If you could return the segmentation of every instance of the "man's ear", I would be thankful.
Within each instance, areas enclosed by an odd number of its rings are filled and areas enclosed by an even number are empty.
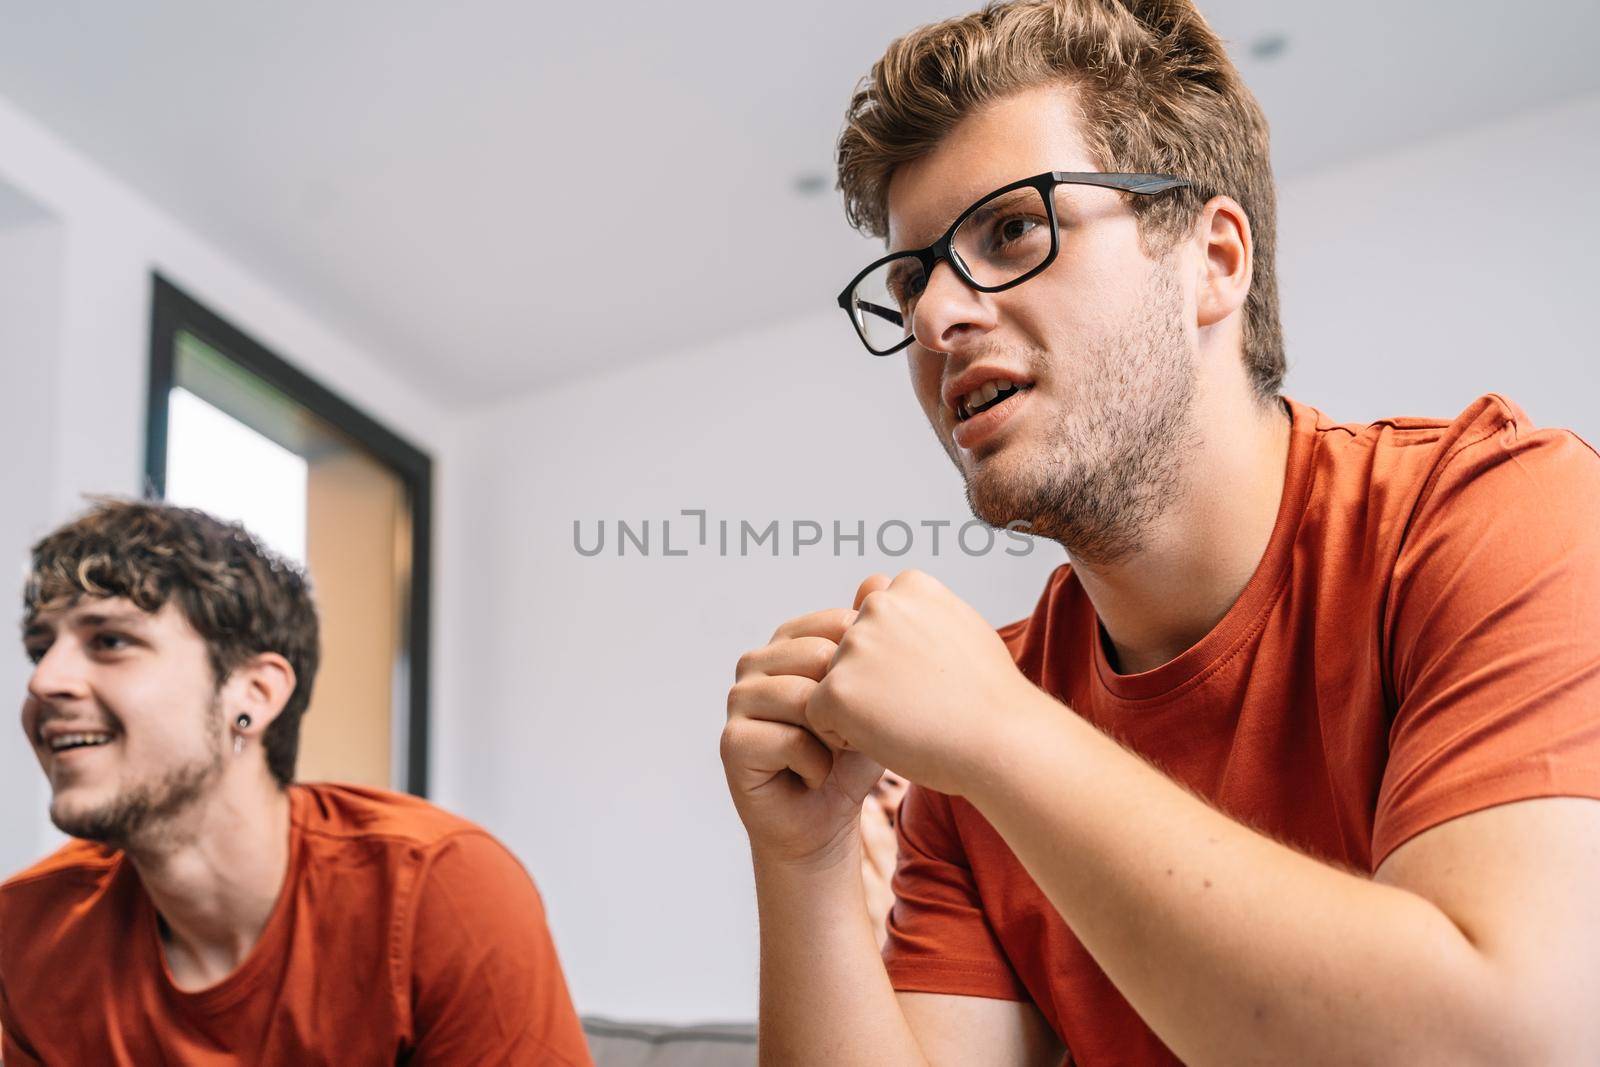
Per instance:
[[[251,726],[238,732],[251,737],[258,737],[282,711],[296,687],[295,671],[285,657],[275,652],[263,652],[255,655],[234,669],[226,682],[228,715],[230,727],[239,714],[249,714]]]
[[[1202,253],[1197,299],[1197,326],[1206,328],[1223,320],[1243,307],[1250,288],[1253,260],[1253,241],[1248,218],[1239,203],[1228,196],[1216,196],[1204,206],[1196,224],[1195,237]]]

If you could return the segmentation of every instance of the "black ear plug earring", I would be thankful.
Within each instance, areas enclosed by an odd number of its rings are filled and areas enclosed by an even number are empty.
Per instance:
[[[236,726],[242,730],[248,728],[251,723],[250,715],[242,713],[236,718]]]
[[[251,719],[248,714],[240,713],[235,720],[236,728],[241,731],[248,728],[251,723]],[[244,738],[242,733],[236,733],[233,747],[236,755],[241,754],[244,744]]]

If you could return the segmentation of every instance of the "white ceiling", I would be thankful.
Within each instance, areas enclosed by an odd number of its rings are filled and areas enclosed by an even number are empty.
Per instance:
[[[895,34],[976,4],[932,0],[815,0],[802,4],[693,0],[592,4],[414,0],[283,0],[246,6],[205,0],[148,0],[135,4],[57,0],[0,7],[0,92],[306,307],[383,356],[397,372],[446,402],[464,404],[557,382],[831,305],[833,293],[875,249],[845,228],[830,174],[831,148],[853,83]],[[1576,0],[1344,0],[1202,0],[1202,8],[1229,41],[1273,123],[1279,178],[1599,88],[1600,5]],[[1254,59],[1249,45],[1274,33],[1287,36],[1287,49],[1275,60]],[[821,195],[797,193],[797,177],[827,175]],[[1439,181],[1506,182],[1507,176],[1439,175]],[[1539,161],[1506,160],[1509,175]]]

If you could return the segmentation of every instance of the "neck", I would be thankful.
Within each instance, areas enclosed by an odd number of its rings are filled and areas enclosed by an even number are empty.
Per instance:
[[[241,964],[261,935],[281,891],[288,871],[290,818],[288,794],[266,773],[255,774],[243,767],[231,767],[215,791],[160,830],[159,840],[135,842],[125,850],[161,919],[168,964],[180,988],[203,988],[223,979]]]
[[[1166,663],[1204,638],[1236,601],[1260,562],[1271,539],[1284,486],[1291,431],[1291,418],[1277,399],[1263,409],[1245,387],[1226,389],[1227,398],[1197,396],[1203,436],[1179,498],[1171,502],[1147,532],[1138,553],[1109,565],[1074,562],[1073,569],[1088,594],[1112,644],[1114,667],[1122,674],[1142,673]]]

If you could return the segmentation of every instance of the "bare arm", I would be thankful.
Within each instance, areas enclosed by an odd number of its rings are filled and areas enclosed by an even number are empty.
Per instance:
[[[1065,1049],[1034,1004],[976,997],[904,992],[897,994],[898,1004],[926,1053],[929,1062],[942,1067],[981,1062],[1048,1067],[1071,1063]]]
[[[1600,803],[1572,797],[1531,800],[1466,815],[1420,835],[1396,851],[1371,879],[1336,869],[1284,846],[1220,814],[1041,693],[1051,710],[1013,738],[1014,768],[1049,769],[1052,790],[1029,787],[1045,776],[1025,771],[991,784],[972,796],[1122,994],[1175,1053],[1190,1063],[1579,1063],[1600,1060],[1600,1030],[1591,1009],[1600,981],[1600,933],[1592,919],[1592,902],[1600,891]]]
[[[857,837],[850,833],[830,861],[802,870],[757,862],[757,889],[761,920],[761,1060],[763,1064],[961,1065],[974,1063],[1050,1067],[1062,1062],[1063,1048],[1036,1008],[1029,1003],[976,997],[894,992],[882,961],[862,891]]]
[[[806,702],[824,674],[853,613],[840,609],[800,617],[781,625],[768,644],[742,656],[728,698],[728,715],[720,750],[730,790],[751,842],[761,925],[760,1042],[762,1064],[903,1066],[987,1063],[1025,1066],[1060,1063],[1061,1047],[1033,1005],[979,998],[910,994],[897,999],[883,963],[862,880],[861,806],[884,771],[862,753],[829,748],[806,724]],[[856,602],[881,581],[869,579]]]
[[[992,824],[1110,980],[1171,1051],[1190,1064],[1536,1064],[1600,1062],[1600,1022],[1591,1009],[1600,981],[1600,934],[1590,903],[1600,894],[1600,802],[1576,796],[1522,800],[1441,822],[1398,848],[1373,878],[1339,869],[1279,843],[1211,807],[1026,680],[983,618],[927,575],[908,572],[867,598],[805,710],[808,726],[938,792],[963,796]],[[1529,690],[1550,676],[1570,678],[1565,690],[1546,682],[1546,699],[1566,697],[1593,676],[1586,630],[1575,643],[1522,667]],[[1593,787],[1589,749],[1574,744],[1561,754],[1575,765],[1563,780],[1580,792]],[[1575,739],[1593,729],[1569,701],[1558,709]],[[1540,600],[1572,614],[1578,599],[1569,594]],[[1448,678],[1464,678],[1467,667],[1449,662]]]

